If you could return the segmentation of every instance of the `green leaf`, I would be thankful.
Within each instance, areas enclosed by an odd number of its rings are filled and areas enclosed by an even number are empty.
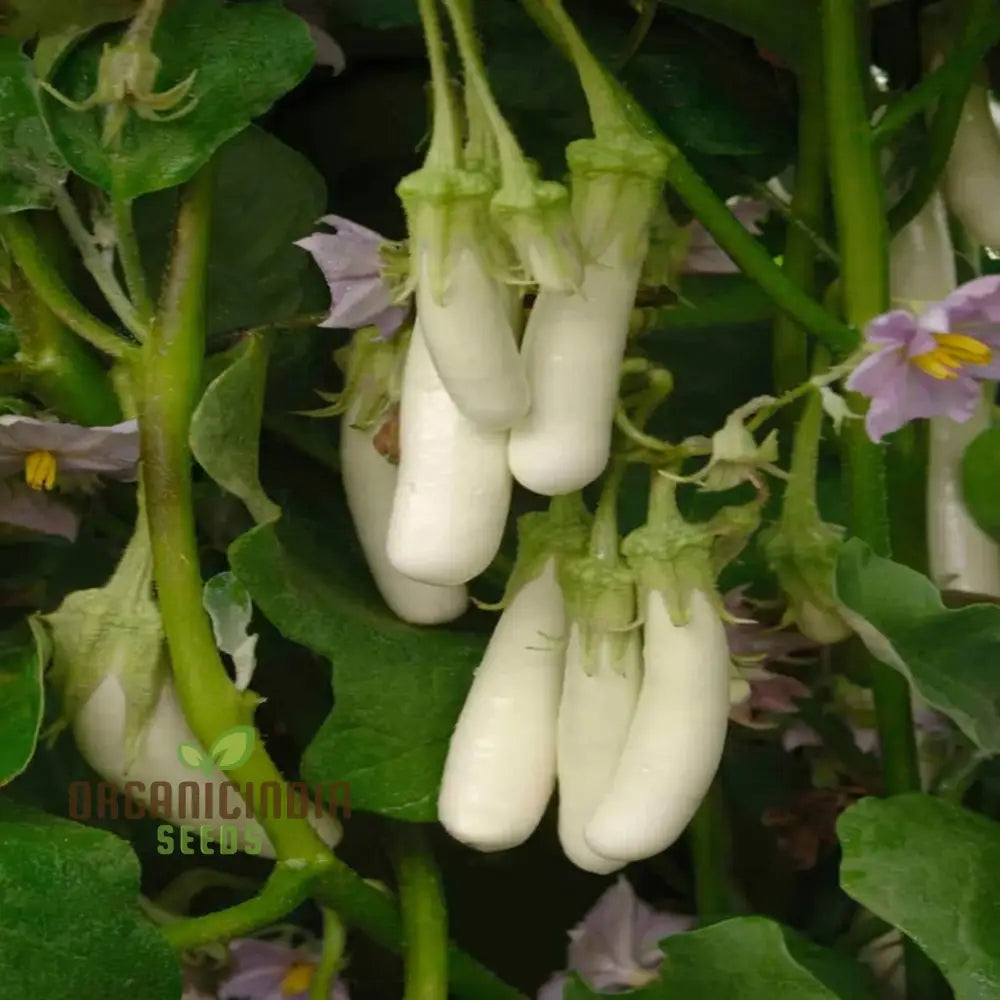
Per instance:
[[[202,769],[209,758],[204,753],[200,747],[193,744],[183,743],[179,745],[178,752],[179,759],[184,765],[194,769]]]
[[[14,38],[27,39],[36,34],[53,35],[74,32],[85,32],[98,25],[126,19],[139,7],[139,0],[13,0],[14,13],[9,32]]]
[[[838,820],[838,834],[842,845],[841,882],[846,892],[876,915],[893,924],[910,936],[940,968],[955,991],[955,1000],[992,1000],[1000,994],[1000,901],[1000,825],[957,806],[920,794],[910,794],[883,800],[868,798],[847,809]]]
[[[156,84],[158,92],[173,86],[198,70],[192,93],[199,100],[190,112],[171,122],[147,121],[131,111],[116,147],[102,146],[103,107],[82,114],[48,96],[43,106],[58,146],[74,171],[106,191],[115,188],[122,197],[132,199],[141,194],[177,185],[189,179],[225,141],[239,132],[306,76],[316,53],[305,24],[277,3],[261,2],[232,5],[216,0],[177,0],[165,7],[152,46],[162,65]],[[75,102],[86,100],[94,90],[99,57],[109,39],[104,34],[87,40],[68,56],[55,76],[54,86]]]
[[[258,527],[235,541],[228,552],[232,569],[248,588],[257,606],[285,636],[332,660],[336,706],[306,752],[302,768],[309,782],[350,782],[352,808],[377,812],[403,820],[432,821],[436,816],[437,793],[450,735],[484,647],[483,637],[440,629],[419,629],[398,621],[383,607],[351,542],[326,526],[290,518],[287,513],[278,524]]]
[[[195,458],[218,484],[241,499],[259,525],[280,517],[280,509],[265,494],[259,482],[259,436],[265,388],[267,359],[267,343],[264,333],[254,333],[246,337],[233,362],[208,386],[193,415],[189,435],[191,448]]]
[[[219,574],[206,581],[203,590],[203,605],[211,620],[217,647],[232,658],[235,671],[235,686],[242,691],[248,689],[256,664],[256,653],[257,635],[248,633],[253,614],[252,600],[246,589],[233,573],[227,571]]]
[[[293,243],[315,229],[315,222],[326,207],[326,189],[322,177],[303,156],[259,128],[251,126],[223,144],[213,162],[212,220],[206,295],[206,323],[210,334],[275,323],[301,312],[324,309],[329,301],[326,285],[309,255]],[[136,227],[149,274],[164,274],[176,216],[177,192],[172,189],[141,198],[135,206]]]
[[[966,448],[962,461],[962,485],[964,501],[970,513],[981,529],[996,539],[1000,541],[1000,422],[979,434]]]
[[[987,753],[1000,753],[1000,605],[973,605],[957,610],[947,610],[935,585],[920,573],[876,555],[857,538],[847,540],[841,551],[836,570],[836,594],[846,610],[842,613],[876,658],[900,671],[929,705],[948,715],[969,739]]]
[[[761,917],[743,917],[714,924],[699,930],[672,935],[660,944],[665,956],[659,981],[628,996],[640,1000],[674,1000],[678,998],[708,998],[718,1000],[877,1000],[867,972],[848,955],[817,946],[777,923]],[[581,981],[575,981],[567,991],[563,1000],[589,1000],[600,995],[591,991]]]
[[[41,630],[23,624],[0,634],[0,786],[5,785],[26,768],[34,753],[44,712],[43,670],[47,657],[44,647],[45,637]]]
[[[255,732],[253,726],[238,726],[228,730],[219,737],[212,748],[211,755],[215,762],[221,770],[226,771],[236,769],[246,763],[253,751]]]
[[[179,961],[166,939],[143,915],[138,905],[140,865],[128,844],[113,835],[16,805],[10,799],[0,799],[0,885],[4,902],[0,910],[0,966],[3,970],[4,997],[70,1000],[92,997],[104,1000],[177,1000],[182,991]]]
[[[52,207],[54,190],[63,183],[68,173],[65,163],[52,141],[41,116],[38,100],[38,92],[30,60],[22,54],[19,44],[12,39],[0,37],[0,103],[4,112],[0,116],[0,213]]]

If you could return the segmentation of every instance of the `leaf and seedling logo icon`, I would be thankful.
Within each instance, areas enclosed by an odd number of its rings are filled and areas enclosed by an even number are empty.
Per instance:
[[[202,771],[207,775],[216,767],[225,772],[238,768],[247,762],[253,752],[255,733],[253,726],[237,726],[223,732],[206,754],[199,746],[188,743],[179,744],[179,760],[189,768]]]

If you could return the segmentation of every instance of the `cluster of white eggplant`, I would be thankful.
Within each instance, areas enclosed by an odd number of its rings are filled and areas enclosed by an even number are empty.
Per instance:
[[[634,131],[612,90],[593,99],[607,105],[595,138],[577,141],[568,148],[571,188],[538,178],[492,99],[465,0],[444,0],[461,56],[466,86],[464,130],[451,94],[436,0],[420,0],[434,88],[433,129],[423,168],[401,181],[398,190],[406,212],[415,316],[402,361],[398,408],[398,465],[394,467],[376,452],[379,421],[357,419],[364,405],[350,406],[342,424],[342,468],[348,504],[375,579],[385,600],[401,618],[422,625],[455,619],[467,606],[466,584],[489,567],[503,539],[514,481],[546,497],[570,494],[598,478],[608,464],[621,366],[650,226],[666,174],[667,154]],[[529,286],[538,291],[524,323],[523,292]]]
[[[548,513],[522,519],[520,554],[503,613],[480,665],[450,743],[438,804],[439,820],[455,839],[483,852],[509,849],[525,841],[539,824],[558,786],[558,831],[565,854],[578,868],[604,874],[663,850],[681,835],[705,794],[721,759],[730,704],[730,657],[708,556],[712,539],[705,529],[684,523],[672,502],[673,483],[662,478],[655,486],[648,524],[625,539],[619,561],[617,530],[596,522],[590,542],[578,499],[567,497],[553,502]]]

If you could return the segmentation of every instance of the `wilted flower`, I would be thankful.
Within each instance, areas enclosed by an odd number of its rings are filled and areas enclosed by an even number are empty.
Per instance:
[[[629,882],[622,876],[597,901],[578,926],[569,932],[568,970],[577,972],[593,990],[603,993],[615,993],[639,988],[656,979],[664,958],[658,944],[666,937],[691,929],[695,922],[693,917],[657,911],[638,898]],[[568,976],[565,971],[554,975],[539,991],[537,1000],[560,1000]]]
[[[872,398],[866,418],[866,429],[874,442],[913,419],[946,416],[961,423],[971,418],[982,396],[979,381],[1000,378],[1000,275],[992,275],[964,284],[940,302],[931,304],[918,314],[898,309],[875,318],[865,330],[868,342],[880,348],[862,362],[847,379],[847,388]]]
[[[690,236],[682,272],[690,274],[720,274],[737,273],[739,269],[729,256],[724,252],[704,226],[696,220],[688,228]],[[760,234],[759,224],[769,213],[769,206],[765,203],[740,197],[730,204],[733,213],[748,231],[756,236]]]
[[[272,942],[254,939],[239,939],[230,943],[230,953],[236,963],[236,972],[225,981],[219,991],[219,1000],[307,1000],[319,957],[314,953]],[[331,988],[330,1000],[349,1000],[346,988],[338,978]]]
[[[359,329],[371,325],[377,326],[383,339],[389,339],[404,322],[408,308],[392,304],[392,290],[383,273],[381,250],[386,241],[381,235],[351,220],[334,215],[326,215],[320,221],[337,229],[334,233],[316,232],[294,244],[310,253],[323,273],[331,292],[332,306],[330,313],[320,325],[329,328]]]

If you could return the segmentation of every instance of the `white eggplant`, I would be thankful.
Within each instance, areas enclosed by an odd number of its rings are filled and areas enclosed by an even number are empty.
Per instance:
[[[609,457],[615,407],[618,396],[620,372],[642,261],[629,259],[616,241],[597,261],[586,266],[580,290],[571,294],[541,291],[529,315],[522,350],[526,363],[531,395],[531,409],[526,418],[512,428],[509,447],[509,464],[517,481],[534,492],[551,496],[569,493],[585,486],[602,474]]]
[[[969,443],[991,424],[992,383],[975,414],[968,422],[958,423],[944,416],[930,419],[929,455],[927,477],[927,522],[930,577],[942,588],[1000,596],[1000,546],[977,525],[966,508],[962,494],[961,458]],[[945,298],[957,285],[955,258],[944,207],[939,195],[935,195],[917,217],[894,239],[891,249],[891,286],[894,299],[904,301],[932,302]]]
[[[719,765],[725,740],[729,708],[730,657],[723,623],[711,600],[697,589],[690,596],[690,621],[684,626],[673,625],[662,595],[650,589],[645,600],[644,673],[636,710],[610,787],[585,830],[586,843],[600,856],[627,862],[651,857],[668,847],[681,835],[707,792]]]
[[[588,674],[578,626],[572,625],[569,632],[564,681],[558,724],[557,772],[559,804],[559,837],[566,856],[581,869],[598,874],[608,874],[622,867],[623,862],[602,857],[591,849],[584,836],[584,830],[609,788],[626,741],[639,694],[641,678],[641,643],[638,630],[630,634],[620,656],[615,655],[621,647],[619,638],[608,635],[599,637],[593,672]]]
[[[404,372],[400,406],[400,461],[387,538],[387,559],[397,571],[413,579],[442,586],[458,586],[478,575],[490,564],[501,544],[513,486],[506,456],[507,433],[485,430],[461,414],[435,370],[418,320],[412,334]]]
[[[373,441],[373,433],[351,426],[358,413],[356,407],[341,418],[340,453],[342,476],[348,507],[366,560],[379,592],[391,610],[400,618],[413,624],[432,625],[451,621],[463,614],[469,604],[466,586],[437,586],[409,579],[393,567],[386,553],[386,543],[397,479],[397,468],[378,452]]]
[[[426,344],[438,375],[458,409],[464,416],[487,429],[500,430],[508,428],[528,412],[530,397],[524,363],[519,353],[511,318],[510,299],[507,289],[487,272],[479,255],[468,247],[453,250],[449,278],[441,303],[435,300],[425,260],[417,291],[417,308]]]
[[[977,435],[990,426],[992,419],[992,396],[996,386],[988,382],[982,401],[972,418],[962,424],[941,416],[930,420],[929,462],[927,476],[927,502],[929,565],[930,577],[940,588],[1000,597],[1000,546],[976,524],[967,509],[962,494],[962,459],[965,449]]]
[[[551,797],[556,777],[557,718],[563,677],[566,612],[553,558],[548,560],[540,574],[524,584],[501,615],[474,679],[451,739],[438,802],[439,821],[455,839],[483,852],[504,850],[522,844],[536,828]]]
[[[956,215],[971,238],[980,245],[1000,246],[1000,134],[991,109],[989,90],[984,84],[974,83],[966,100],[944,175],[944,189],[949,208]]]
[[[245,801],[231,788],[226,794],[225,803],[230,811],[239,813],[239,818],[219,817],[222,788],[229,780],[219,768],[213,768],[208,774],[184,765],[178,756],[181,744],[199,745],[185,718],[171,681],[164,681],[157,703],[145,725],[132,766],[126,766],[126,693],[118,677],[110,673],[98,685],[75,715],[72,726],[75,739],[83,757],[102,778],[125,791],[127,783],[142,783],[130,786],[131,797],[148,805],[153,782],[167,782],[172,786],[170,823],[208,829],[211,840],[219,840],[219,825],[237,827],[240,848],[267,858],[275,857],[273,846],[259,822],[247,818]],[[206,789],[210,786],[214,809],[210,815],[205,805],[198,809],[206,814],[204,819],[179,815],[180,785],[184,782],[196,782],[203,804],[209,795]],[[328,845],[335,846],[343,835],[339,822],[328,814],[316,820],[310,808],[309,821]]]

